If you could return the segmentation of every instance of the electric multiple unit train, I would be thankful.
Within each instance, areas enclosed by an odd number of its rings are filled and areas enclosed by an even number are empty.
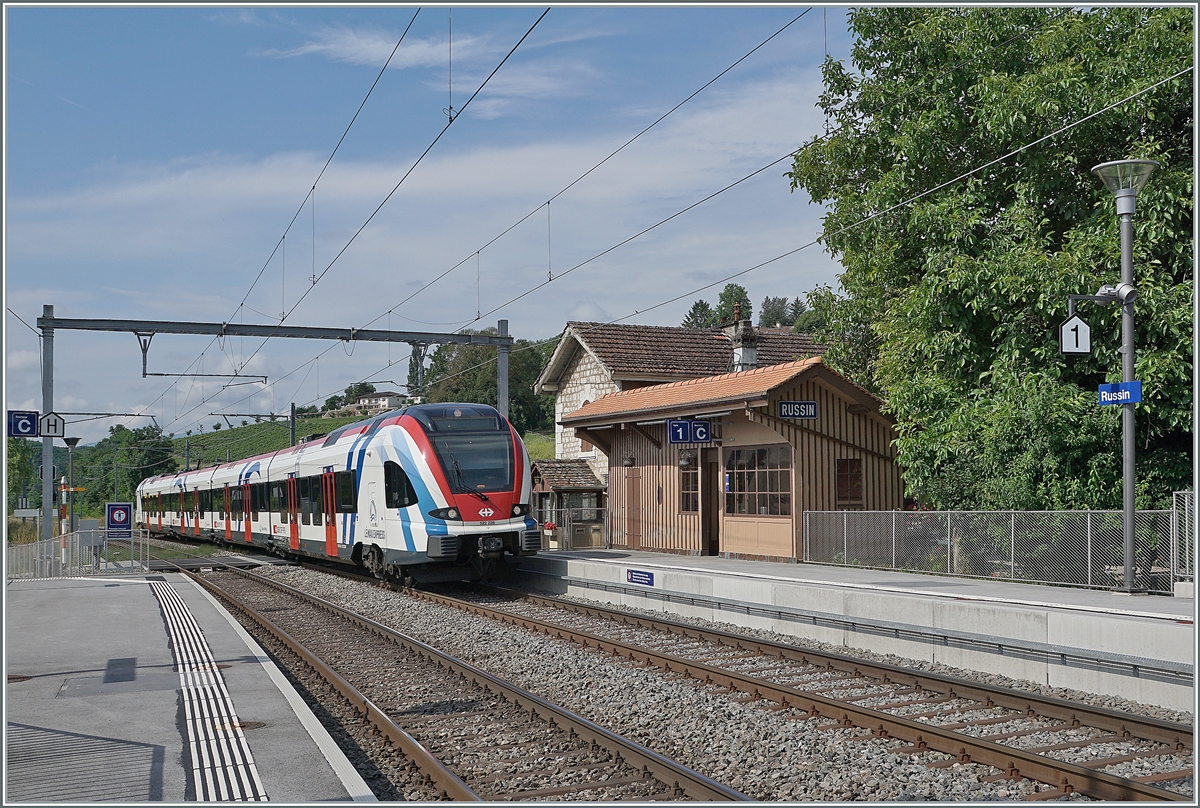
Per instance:
[[[253,545],[287,556],[315,556],[364,566],[377,576],[408,582],[484,576],[503,555],[531,555],[540,549],[540,529],[530,514],[531,478],[529,457],[518,434],[497,410],[484,404],[418,404],[352,424],[276,452],[203,469],[145,479],[137,489],[137,520],[153,534]]]

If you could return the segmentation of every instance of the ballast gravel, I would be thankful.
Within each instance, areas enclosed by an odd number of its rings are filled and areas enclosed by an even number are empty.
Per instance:
[[[903,743],[884,739],[861,739],[864,731],[819,724],[792,710],[770,710],[697,685],[696,681],[667,678],[661,672],[624,660],[367,584],[293,567],[265,567],[258,573],[327,599],[444,650],[561,705],[758,800],[905,800],[1012,801],[1051,787],[1024,780],[986,783],[981,778],[996,772],[988,767],[956,764],[935,770],[926,764],[950,758],[936,752],[913,756],[895,752]],[[1087,799],[1074,793],[1068,799]]]

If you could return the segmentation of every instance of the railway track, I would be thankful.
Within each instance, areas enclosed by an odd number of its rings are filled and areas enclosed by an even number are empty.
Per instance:
[[[411,595],[650,665],[703,684],[718,685],[771,708],[803,710],[802,717],[832,728],[857,727],[867,731],[860,738],[887,738],[902,744],[896,751],[914,755],[936,750],[953,758],[929,763],[932,767],[971,762],[998,770],[984,780],[1029,778],[1055,787],[1032,798],[1055,799],[1075,792],[1104,800],[1192,800],[1192,727],[1052,698],[793,646],[554,598],[490,589],[489,602],[420,591]]]
[[[383,737],[386,744],[400,751],[424,778],[435,798],[490,801],[542,799],[591,800],[748,800],[746,796],[497,677],[393,629],[281,583],[238,570],[223,570],[192,577],[317,670]]]

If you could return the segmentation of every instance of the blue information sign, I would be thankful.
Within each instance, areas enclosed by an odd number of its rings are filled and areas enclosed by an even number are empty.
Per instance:
[[[632,583],[650,586],[654,586],[654,573],[652,572],[629,569],[627,571],[627,582]]]
[[[132,537],[133,515],[133,503],[106,503],[106,533],[108,539],[128,539]]]
[[[33,438],[39,436],[38,422],[39,418],[39,413],[35,411],[8,411],[8,428],[7,433],[8,437],[20,437]]]
[[[667,423],[668,444],[685,444],[708,443],[712,442],[710,422],[706,421],[685,419],[669,419]]]
[[[778,402],[778,413],[780,418],[799,419],[817,419],[817,401],[786,401],[782,400]]]
[[[1142,390],[1140,381],[1127,382],[1099,385],[1099,405],[1116,405],[1134,403],[1140,403],[1142,399]]]

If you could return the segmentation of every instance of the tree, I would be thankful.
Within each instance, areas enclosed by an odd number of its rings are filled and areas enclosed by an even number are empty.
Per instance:
[[[820,105],[835,127],[831,135],[808,143],[795,157],[790,181],[828,209],[822,241],[843,266],[840,296],[828,291],[815,298],[830,347],[826,360],[880,395],[897,419],[898,452],[909,491],[940,507],[1084,507],[1119,502],[1119,427],[1114,408],[1096,408],[1096,384],[1119,379],[1119,310],[1086,304],[1081,312],[1092,327],[1093,355],[1065,357],[1058,352],[1054,331],[1067,315],[1067,296],[1118,281],[1119,238],[1113,198],[1088,171],[1094,164],[1126,157],[1148,157],[1164,164],[1137,200],[1135,249],[1137,375],[1146,399],[1138,408],[1139,507],[1165,502],[1172,487],[1186,485],[1191,441],[1192,78],[1189,74],[1129,98],[1192,64],[1192,14],[1184,8],[880,8],[851,11],[852,67],[827,59]],[[1087,117],[1116,102],[1113,111]]]
[[[497,390],[496,347],[489,345],[442,344],[433,352],[426,376],[426,400],[430,402],[460,401],[497,405]],[[533,385],[555,347],[555,342],[537,343],[526,340],[515,340],[509,353],[509,418],[520,435],[532,431],[553,429],[554,399],[553,395],[535,395]],[[464,331],[468,333],[495,335],[498,331],[493,327],[480,331]]]
[[[790,322],[787,324],[794,325],[797,319],[803,315],[808,311],[808,307],[803,297],[797,295],[789,305],[787,317]]]
[[[709,328],[715,326],[717,322],[715,313],[709,303],[702,299],[695,301],[681,325],[686,328]]]
[[[787,297],[778,297],[766,296],[760,308],[759,327],[791,326],[795,320],[791,315],[791,308]]]
[[[728,283],[721,291],[715,313],[718,324],[733,322],[734,316],[734,303],[741,303],[741,319],[752,320],[752,307],[746,290],[740,284]]]
[[[7,505],[10,513],[17,507],[18,497],[27,493],[32,495],[40,491],[40,481],[37,475],[37,470],[40,463],[41,442],[25,438],[8,437],[7,442]]]
[[[321,408],[322,413],[343,408],[354,404],[360,396],[376,392],[376,389],[373,384],[364,382],[357,382],[345,388],[343,395],[336,395],[329,397]]]
[[[118,501],[132,501],[136,495],[136,488],[143,479],[159,474],[172,473],[179,468],[173,454],[172,440],[158,426],[150,425],[132,430],[122,425],[110,427],[107,437],[90,446],[81,446],[75,450],[75,474],[78,485],[83,485],[87,490],[79,495],[84,509],[92,513],[101,513],[105,502],[113,500],[114,492]],[[115,492],[113,476],[114,468],[117,475]]]

